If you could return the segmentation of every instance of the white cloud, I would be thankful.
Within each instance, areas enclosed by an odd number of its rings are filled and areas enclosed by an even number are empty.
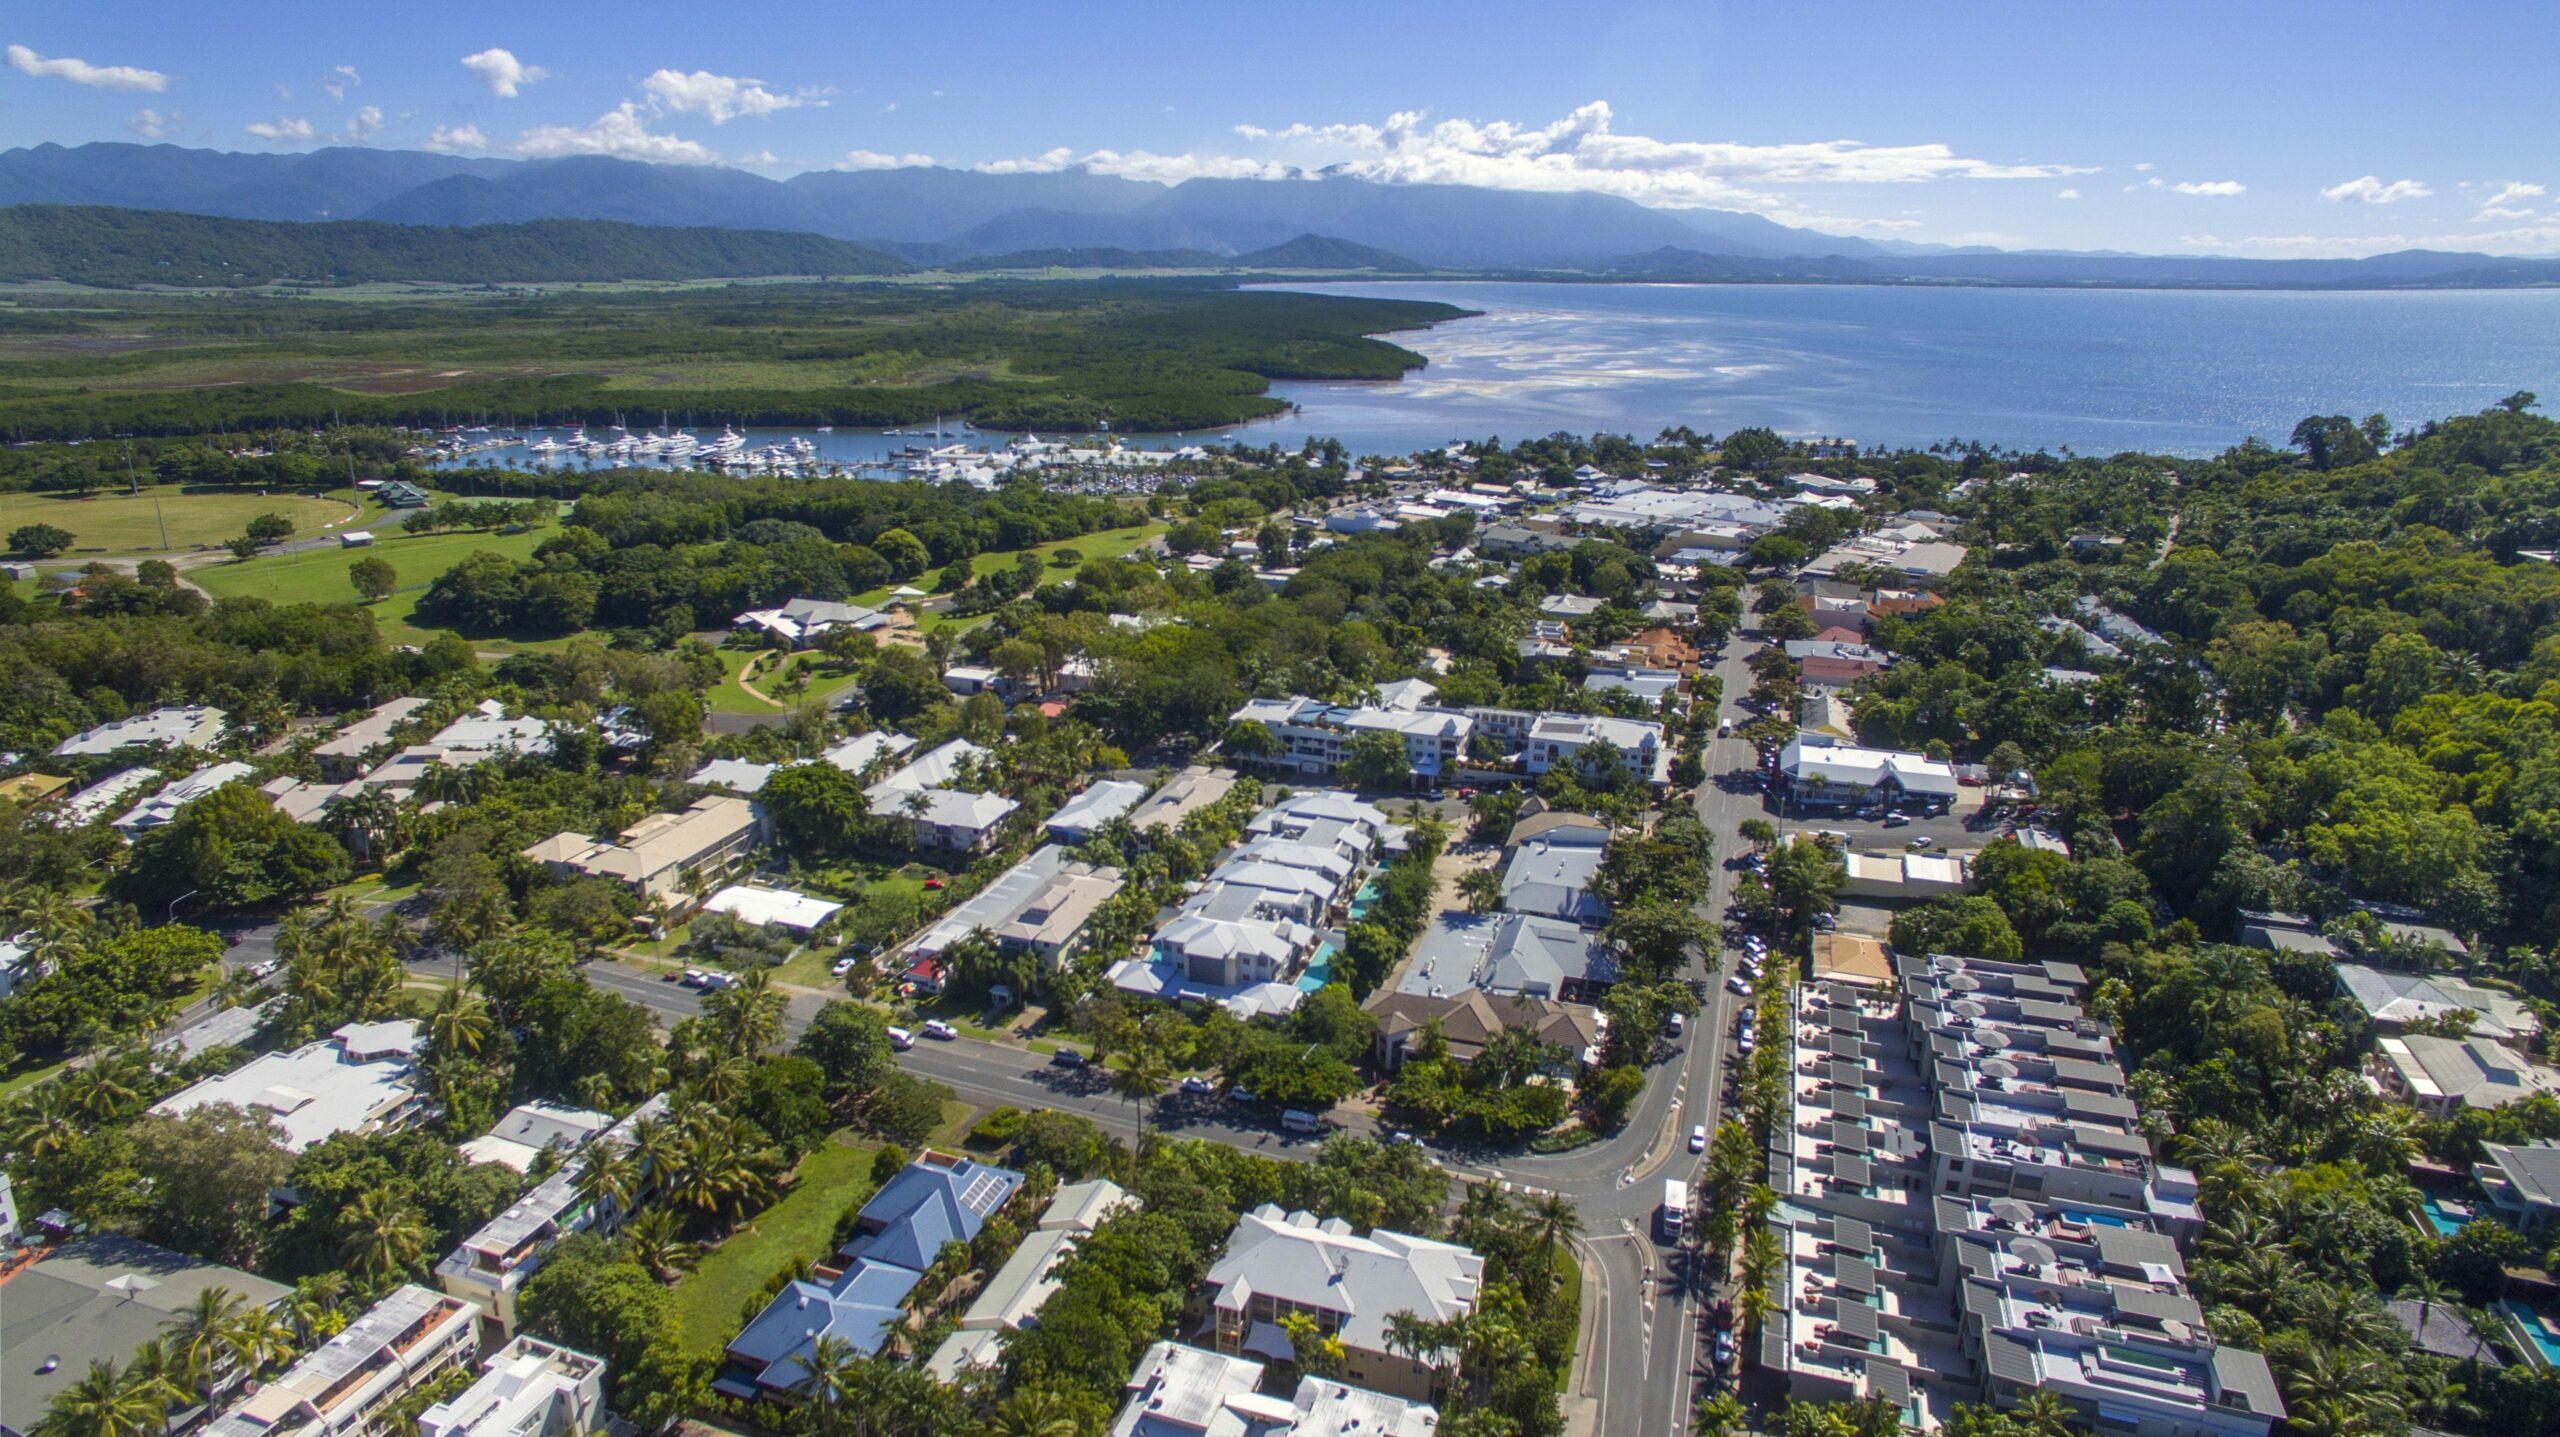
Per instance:
[[[2433,193],[2430,187],[2419,181],[2406,179],[2385,183],[2374,175],[2368,175],[2323,189],[2320,193],[2324,198],[2334,202],[2354,202],[2380,205],[2427,197]]]
[[[516,98],[522,86],[536,83],[548,77],[549,72],[543,66],[523,64],[510,50],[494,47],[463,57],[460,63],[480,78],[495,95],[504,98]]]
[[[132,66],[96,65],[82,59],[67,57],[45,57],[25,45],[13,44],[6,49],[7,62],[16,70],[31,77],[63,79],[82,86],[129,91],[163,92],[168,88],[170,77],[164,73]]]
[[[273,122],[252,122],[245,127],[247,133],[255,137],[275,141],[307,141],[313,137],[314,128],[308,119],[281,117]]]
[[[363,106],[346,122],[345,137],[350,143],[362,144],[370,140],[382,128],[385,113],[377,106]]]
[[[167,138],[178,130],[184,118],[175,112],[164,114],[154,109],[144,108],[127,117],[124,128],[147,139],[157,140]]]
[[[2496,193],[2484,200],[2475,221],[2514,221],[2532,218],[2537,211],[2522,202],[2543,197],[2547,189],[2541,184],[2505,181]]]
[[[2151,162],[2139,162],[2131,167],[2137,172],[2148,173],[2156,168],[2155,164]]]
[[[650,131],[638,103],[628,100],[587,126],[542,126],[523,131],[513,148],[516,153],[530,157],[545,158],[579,155],[607,155],[619,158],[678,164],[711,164],[719,162],[719,154],[694,141]]]
[[[1059,150],[979,166],[994,173],[1040,172],[1079,164],[1100,172],[1171,183],[1198,176],[1288,178],[1322,172],[1386,182],[1467,184],[1515,190],[1602,192],[1657,206],[1747,209],[1798,222],[1877,228],[1910,228],[1910,221],[1849,220],[1807,213],[1763,185],[1912,183],[1943,179],[2050,179],[2091,172],[2084,166],[1971,159],[1942,144],[1880,146],[1850,139],[1772,145],[1664,140],[1616,132],[1608,103],[1592,102],[1545,126],[1452,119],[1429,123],[1421,112],[1398,112],[1384,123],[1292,124],[1278,129],[1242,124],[1234,131],[1256,153],[1241,155]]]
[[[2235,196],[2245,193],[2246,186],[2238,181],[2224,180],[2207,182],[2181,182],[2170,187],[2175,193],[2198,196],[2223,197]]]
[[[485,151],[490,148],[486,135],[476,125],[464,124],[449,127],[443,126],[435,127],[423,147],[431,151],[449,153]]]
[[[736,156],[733,162],[740,166],[751,168],[767,168],[779,165],[782,161],[771,149],[763,149]]]
[[[347,91],[362,84],[362,78],[354,66],[341,64],[333,67],[330,78],[323,82],[323,87],[333,100],[343,100]]]
[[[855,149],[847,152],[834,167],[841,170],[860,171],[915,167],[931,167],[936,161],[928,154],[914,153],[895,155],[863,149]]]
[[[2080,190],[2075,187],[2067,187],[2057,192],[2057,198],[2067,200],[2076,200],[2082,197]]]
[[[668,112],[705,115],[718,125],[743,116],[763,117],[779,111],[807,106],[822,106],[827,102],[815,92],[780,93],[765,87],[761,80],[720,75],[705,71],[685,73],[662,68],[643,80],[643,87],[654,105]]]

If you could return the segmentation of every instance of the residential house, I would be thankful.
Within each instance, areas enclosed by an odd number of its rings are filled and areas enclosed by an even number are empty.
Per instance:
[[[1596,666],[1586,672],[1583,685],[1585,692],[1601,693],[1614,692],[1630,694],[1650,707],[1658,706],[1665,698],[1677,694],[1682,676],[1675,670],[1623,665],[1619,666]]]
[[[949,911],[909,943],[902,952],[909,961],[938,960],[974,932],[986,931],[1003,951],[1031,954],[1047,964],[1061,964],[1081,952],[1092,917],[1122,888],[1126,877],[1120,870],[1077,862],[1068,847],[1051,843],[1036,850]]]
[[[777,608],[744,612],[736,617],[732,625],[740,630],[764,636],[795,650],[808,647],[825,633],[839,629],[869,633],[887,627],[890,617],[883,611],[836,601],[796,598]]]
[[[469,1303],[412,1283],[398,1288],[329,1339],[293,1362],[286,1370],[201,1429],[201,1437],[389,1437],[392,1411],[403,1397],[474,1361],[479,1351],[476,1309]]]
[[[1611,837],[1606,825],[1578,814],[1540,814],[1514,825],[1509,854],[1501,875],[1502,907],[1509,912],[1538,915],[1594,926],[1606,921],[1610,906],[1593,890]],[[1538,825],[1525,836],[1521,831]]]
[[[706,761],[687,781],[697,786],[720,789],[739,796],[751,798],[760,792],[780,766],[737,759],[723,758]]]
[[[265,1116],[279,1129],[279,1145],[297,1156],[324,1139],[342,1133],[366,1134],[405,1127],[424,1116],[425,1102],[418,1080],[416,1057],[421,1041],[418,1022],[402,1020],[342,1025],[329,1037],[287,1052],[264,1054],[228,1072],[204,1078],[154,1105],[150,1112],[176,1118],[201,1107],[222,1103]]]
[[[72,794],[50,817],[58,828],[77,829],[102,819],[132,797],[163,781],[159,771],[146,767],[137,767],[119,771]]]
[[[848,738],[828,748],[821,756],[823,761],[859,777],[869,772],[874,765],[884,760],[902,757],[915,747],[916,740],[904,734],[884,729]]]
[[[459,1151],[467,1162],[486,1162],[504,1165],[521,1174],[528,1173],[543,1153],[562,1154],[573,1153],[615,1125],[612,1116],[606,1113],[538,1100],[513,1107],[488,1132],[460,1144]]]
[[[225,710],[202,705],[167,707],[100,725],[60,742],[52,752],[59,757],[101,756],[132,747],[210,750],[219,744],[230,723]]]
[[[1851,851],[1845,855],[1846,878],[1838,892],[1842,897],[1897,902],[1912,902],[1962,896],[1970,888],[1970,854],[1939,851],[1872,853]]]
[[[1062,842],[1080,844],[1088,841],[1106,825],[1129,814],[1147,795],[1147,785],[1135,781],[1106,779],[1097,781],[1070,799],[1046,820],[1044,827],[1049,836]]]
[[[756,928],[777,928],[805,938],[845,906],[789,890],[750,884],[726,886],[703,904],[706,912],[722,913]]]
[[[1021,806],[1011,798],[953,788],[968,770],[992,757],[988,751],[963,739],[953,739],[869,786],[866,791],[873,815],[903,823],[911,847],[974,852],[984,848],[1001,822]]]
[[[727,1347],[727,1363],[713,1382],[714,1390],[741,1399],[794,1398],[808,1378],[808,1362],[819,1339],[833,1337],[865,1355],[877,1352],[905,1317],[903,1305],[949,1242],[970,1243],[1023,1184],[1019,1173],[928,1150],[882,1186],[856,1214],[854,1237],[837,1253],[838,1271],[790,1281]]]
[[[1203,1335],[1218,1353],[1291,1360],[1291,1342],[1278,1323],[1283,1315],[1304,1314],[1345,1350],[1339,1380],[1377,1392],[1419,1400],[1431,1400],[1446,1379],[1435,1364],[1396,1350],[1388,1335],[1388,1318],[1403,1312],[1427,1322],[1449,1322],[1472,1314],[1484,1280],[1484,1259],[1469,1248],[1379,1228],[1362,1237],[1341,1220],[1265,1204],[1241,1216],[1225,1250],[1201,1282],[1209,1319]]]
[[[1379,1024],[1373,1057],[1382,1071],[1398,1071],[1430,1025],[1437,1022],[1451,1058],[1461,1063],[1471,1061],[1502,1033],[1521,1028],[1567,1054],[1563,1075],[1569,1076],[1575,1065],[1597,1062],[1603,1031],[1597,1014],[1590,1007],[1543,997],[1492,994],[1473,988],[1439,996],[1380,990],[1362,1006]]]
[[[171,822],[185,806],[227,785],[250,777],[255,772],[250,764],[235,761],[212,765],[171,782],[115,819],[112,826],[130,839]]]
[[[580,834],[564,832],[523,849],[522,854],[560,876],[600,878],[618,882],[645,899],[680,898],[742,865],[763,837],[763,818],[752,802],[733,796],[703,796],[682,812],[651,814],[607,844]]]
[[[423,697],[402,697],[377,705],[367,716],[347,724],[311,751],[324,782],[343,783],[355,778],[368,758],[391,743],[398,729],[431,703]]]
[[[1616,962],[1596,932],[1567,921],[1527,914],[1507,913],[1479,915],[1444,910],[1419,937],[1397,991],[1429,997],[1453,996],[1472,989],[1488,993],[1591,1003],[1617,980]]]
[[[2340,962],[2335,970],[2339,992],[2364,1013],[2370,1030],[2378,1035],[2399,1035],[2409,1024],[2429,1022],[2458,1013],[2469,1015],[2467,1034],[2523,1049],[2539,1031],[2539,1021],[2521,998],[2510,992],[2472,984],[2448,975],[2428,975]]]
[[[1062,1268],[1079,1240],[1109,1216],[1142,1206],[1138,1198],[1105,1179],[1063,1185],[1053,1196],[1037,1225],[1024,1236],[1008,1259],[989,1277],[958,1321],[958,1329],[927,1359],[926,1368],[942,1381],[952,1381],[963,1368],[995,1366],[1002,1334],[1036,1325],[1038,1311],[1062,1284]]]
[[[1177,772],[1128,815],[1131,827],[1141,834],[1161,829],[1176,829],[1191,815],[1216,804],[1232,791],[1238,780],[1233,771],[1195,765]]]
[[[2365,1073],[2379,1093],[2432,1119],[2447,1119],[2465,1109],[2490,1110],[2536,1095],[2560,1095],[2560,1073],[2530,1061],[2518,1051],[2483,1037],[2453,1038],[2407,1033],[2379,1039]]]
[[[1870,674],[1882,671],[1892,662],[1889,654],[1862,642],[1856,634],[1845,638],[1821,638],[1785,641],[1785,652],[1797,663],[1802,683],[1809,688],[1845,688]]]
[[[2483,1143],[2484,1160],[2473,1167],[2473,1175],[2481,1189],[2489,1212],[2520,1232],[2536,1235],[2560,1229],[2560,1145],[2546,1141],[2527,1144]]]

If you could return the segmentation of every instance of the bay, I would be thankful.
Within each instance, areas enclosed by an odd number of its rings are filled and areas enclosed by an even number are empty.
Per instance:
[[[1483,313],[1389,338],[1428,357],[1428,366],[1394,382],[1289,382],[1273,388],[1296,412],[1215,433],[1244,443],[1296,443],[1307,435],[1337,437],[1356,454],[1399,454],[1461,438],[1515,441],[1556,432],[1652,434],[1677,423],[1718,434],[1756,423],[1798,438],[1841,436],[1869,446],[1921,446],[1956,437],[2005,447],[2205,454],[2256,435],[2280,446],[2304,415],[2385,413],[2398,425],[2480,409],[2519,389],[2535,390],[2560,411],[2560,290],[2357,292],[2098,290],[1813,286],[1387,282],[1274,286],[1306,292],[1436,300]]]

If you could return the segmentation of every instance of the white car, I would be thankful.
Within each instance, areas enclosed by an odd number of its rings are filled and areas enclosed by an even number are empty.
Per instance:
[[[1934,840],[1926,835],[1910,841],[1906,846],[1909,851],[1918,851],[1928,849],[1934,846]]]
[[[830,973],[837,978],[843,978],[857,966],[862,959],[854,955],[840,958],[830,965]]]
[[[1728,976],[1725,986],[1732,992],[1738,995],[1746,995],[1749,991],[1749,985],[1740,975]]]
[[[915,1037],[910,1031],[903,1028],[893,1026],[886,1029],[886,1035],[894,1050],[905,1051],[913,1047]]]
[[[1194,1075],[1183,1078],[1180,1084],[1180,1089],[1184,1094],[1199,1095],[1206,1095],[1214,1092],[1214,1084],[1205,1077]]]
[[[955,1028],[947,1022],[937,1019],[926,1021],[922,1026],[922,1032],[925,1037],[946,1041],[955,1040],[959,1036]]]
[[[1747,1056],[1753,1052],[1755,1047],[1755,1038],[1754,1031],[1750,1029],[1744,1029],[1739,1036],[1738,1047],[1740,1053]]]
[[[1682,1035],[1685,1029],[1685,1016],[1677,1012],[1672,1012],[1667,1016],[1666,1025],[1666,1030],[1669,1036],[1677,1038]]]
[[[1689,1135],[1688,1148],[1691,1153],[1704,1153],[1708,1146],[1708,1128],[1704,1125],[1695,1125]]]

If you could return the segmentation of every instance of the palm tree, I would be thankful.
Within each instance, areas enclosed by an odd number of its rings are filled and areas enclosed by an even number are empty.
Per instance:
[[[817,1337],[803,1363],[807,1375],[800,1391],[815,1406],[817,1431],[830,1436],[838,1430],[844,1409],[862,1397],[868,1376],[864,1357],[849,1340],[830,1335]]]
[[[187,1374],[187,1387],[209,1399],[220,1375],[220,1364],[229,1354],[231,1336],[246,1306],[245,1299],[217,1284],[198,1291],[195,1298],[163,1331],[175,1345],[174,1354],[182,1371]]]
[[[406,1200],[377,1189],[363,1192],[346,1209],[344,1219],[349,1234],[341,1247],[352,1270],[378,1281],[407,1270],[423,1256],[428,1233],[420,1212]]]
[[[2419,1333],[2423,1336],[2433,1305],[2451,1301],[2454,1295],[2450,1286],[2430,1274],[2421,1274],[2402,1286],[2399,1293],[2401,1298],[2418,1302],[2420,1306]]]
[[[1530,1206],[1527,1220],[1536,1240],[1542,1269],[1553,1280],[1556,1274],[1555,1256],[1558,1248],[1582,1232],[1582,1221],[1574,1204],[1559,1193],[1549,1192],[1536,1199]]]
[[[429,1030],[437,1051],[448,1054],[476,1054],[480,1052],[489,1034],[491,1026],[487,1005],[482,999],[460,987],[447,988],[430,1017]]]
[[[111,1122],[132,1112],[141,1105],[143,1094],[138,1084],[139,1076],[126,1055],[120,1054],[89,1063],[66,1077],[70,1100],[80,1113],[95,1122]]]
[[[1026,1387],[1016,1389],[991,1417],[988,1428],[993,1437],[1077,1437],[1080,1427],[1073,1408],[1057,1390],[1045,1387]]]
[[[293,1335],[289,1326],[272,1312],[264,1307],[250,1307],[231,1326],[228,1343],[231,1354],[242,1376],[256,1378],[294,1351]]]
[[[51,1397],[44,1417],[37,1423],[31,1437],[158,1437],[165,1425],[166,1405],[149,1386],[127,1383],[111,1358],[93,1359],[86,1373]]]
[[[332,1337],[347,1324],[342,1308],[348,1285],[344,1274],[332,1272],[307,1277],[297,1281],[287,1307],[299,1341],[306,1345]]]
[[[663,1282],[671,1282],[696,1259],[697,1253],[692,1245],[681,1240],[675,1212],[665,1208],[653,1208],[640,1214],[623,1229],[622,1239],[631,1258]]]
[[[1738,1437],[1747,1430],[1748,1412],[1738,1397],[1730,1391],[1716,1391],[1701,1399],[1695,1409],[1693,1429],[1697,1437]]]
[[[9,1138],[12,1148],[31,1157],[60,1152],[80,1137],[84,1130],[70,1087],[60,1079],[37,1086],[9,1113]]]
[[[2025,1395],[2010,1412],[2011,1417],[2025,1427],[2036,1437],[2069,1437],[2078,1427],[2078,1417],[2070,1405],[2056,1393],[2041,1389]]]
[[[128,1362],[122,1383],[157,1401],[163,1415],[161,1429],[166,1431],[166,1413],[189,1400],[190,1394],[180,1362],[169,1352],[162,1339],[152,1338],[139,1344]]]
[[[2323,1283],[2310,1286],[2292,1311],[2293,1323],[2331,1347],[2378,1350],[2399,1335],[2397,1325],[2366,1295],[2342,1285]]]
[[[2461,1426],[2477,1420],[2480,1414],[2477,1406],[2466,1399],[2467,1385],[2454,1379],[2449,1364],[2423,1359],[2412,1364],[2404,1373],[2410,1416],[2426,1426],[2439,1429]]]
[[[1172,1066],[1155,1041],[1143,1038],[1122,1055],[1122,1065],[1111,1072],[1110,1081],[1112,1091],[1132,1105],[1137,1132],[1143,1138],[1148,1114],[1172,1080]]]
[[[785,1007],[785,996],[772,990],[770,971],[755,967],[734,982],[706,996],[702,1007],[719,1039],[724,1050],[732,1054],[749,1055],[761,1052],[780,1038]]]
[[[590,1211],[590,1222],[602,1227],[632,1207],[642,1175],[639,1162],[630,1151],[612,1143],[598,1143],[587,1154],[575,1180],[578,1196]]]

